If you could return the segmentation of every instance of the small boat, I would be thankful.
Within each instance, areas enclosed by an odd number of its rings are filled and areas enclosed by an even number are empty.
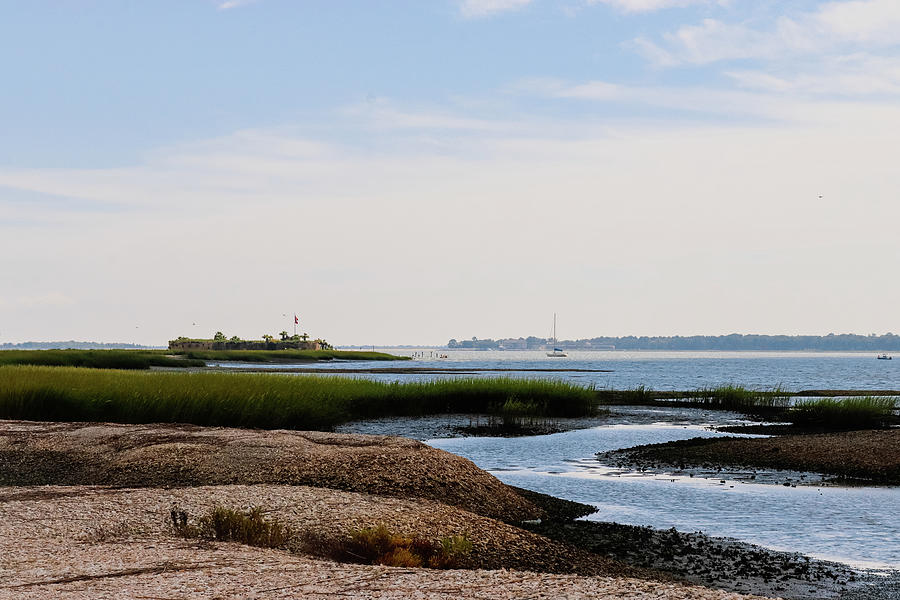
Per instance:
[[[886,353],[883,353],[875,357],[879,360],[892,360],[892,356],[887,355]]]
[[[561,349],[555,346],[557,342],[556,333],[556,313],[554,313],[553,325],[552,340],[554,344],[553,352],[548,352],[545,354],[549,357],[567,357],[567,354]]]

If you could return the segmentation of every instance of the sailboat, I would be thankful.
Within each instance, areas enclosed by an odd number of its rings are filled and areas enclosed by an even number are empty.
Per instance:
[[[556,346],[557,342],[556,333],[556,313],[554,313],[553,322],[553,327],[552,340],[554,347],[552,352],[548,352],[545,354],[549,357],[567,357],[567,354],[561,349]]]

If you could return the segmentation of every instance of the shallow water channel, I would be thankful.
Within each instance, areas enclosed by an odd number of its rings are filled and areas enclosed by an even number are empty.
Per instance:
[[[466,457],[506,483],[595,506],[599,510],[588,519],[654,527],[735,538],[767,547],[870,568],[900,568],[900,487],[851,488],[816,485],[785,486],[753,482],[734,473],[692,477],[628,472],[603,467],[594,457],[595,452],[694,437],[722,435],[705,428],[702,423],[732,421],[740,417],[731,413],[711,413],[707,411],[624,408],[604,425],[550,435],[513,438],[463,437],[426,440],[429,445]]]

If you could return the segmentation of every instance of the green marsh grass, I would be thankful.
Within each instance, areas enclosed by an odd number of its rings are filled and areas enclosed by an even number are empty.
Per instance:
[[[139,370],[148,369],[152,366],[163,367],[205,367],[204,361],[168,356],[165,350],[95,350],[61,349],[59,350],[0,350],[0,365],[28,365],[61,366],[114,369],[132,369]]]
[[[731,385],[726,385],[713,388],[702,388],[689,394],[689,398],[703,407],[746,412],[775,410],[779,412],[790,405],[790,394],[779,386],[769,390],[752,390],[741,386]]]
[[[800,401],[790,410],[787,416],[795,425],[807,427],[820,427],[830,429],[862,429],[887,427],[897,419],[894,413],[896,406],[896,400],[889,397],[864,396],[844,398],[820,398]]]
[[[790,404],[791,393],[778,386],[768,390],[754,390],[735,385],[702,388],[691,391],[656,391],[642,385],[628,390],[598,390],[598,395],[604,404],[626,404],[660,406],[674,406],[737,411],[742,412],[776,413],[785,410]]]
[[[324,350],[289,350],[267,351],[263,350],[205,351],[131,350],[116,349],[106,350],[57,349],[51,350],[0,350],[0,365],[32,365],[144,370],[153,367],[170,367],[181,368],[206,366],[206,361],[230,361],[260,363],[273,362],[310,362],[332,360],[359,360],[373,361],[406,360],[410,358],[377,352]]]
[[[501,415],[504,410],[527,411],[528,416],[552,418],[594,415],[598,401],[593,389],[561,381],[502,378],[447,379],[422,382],[386,383],[354,378],[247,373],[100,370],[60,367],[4,366],[0,368],[0,418],[71,421],[107,421],[127,423],[163,422],[218,426],[328,430],[341,423],[364,418],[453,413],[484,413]]]
[[[638,404],[649,402],[656,399],[656,396],[651,388],[647,388],[645,385],[640,385],[628,390],[621,391],[621,398],[626,401]]]

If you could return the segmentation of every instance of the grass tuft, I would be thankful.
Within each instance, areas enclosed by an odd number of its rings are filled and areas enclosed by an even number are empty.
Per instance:
[[[393,534],[383,523],[379,527],[354,530],[346,540],[335,541],[310,533],[299,535],[277,521],[264,519],[262,508],[257,507],[244,512],[218,506],[198,519],[195,525],[190,523],[186,512],[175,507],[170,514],[174,532],[181,537],[227,542],[235,542],[257,547],[298,550],[344,562],[348,562],[412,568],[424,567],[438,569],[460,568],[474,547],[465,534],[446,537],[437,542],[418,537]]]
[[[344,543],[342,550],[346,560],[368,564],[404,567],[425,567],[439,569],[450,569],[459,567],[474,547],[465,535],[458,535],[444,538],[437,544],[422,538],[397,535],[391,532],[383,524],[373,528],[362,529],[352,532],[350,539]]]
[[[796,425],[807,427],[819,427],[829,429],[842,429],[846,430],[880,428],[889,426],[895,419],[895,399],[887,397],[865,396],[846,398],[820,398],[801,401],[788,412],[787,417]]]
[[[184,537],[198,538],[219,541],[236,542],[252,546],[267,548],[285,548],[293,534],[290,529],[277,522],[264,519],[262,508],[256,507],[245,513],[221,507],[217,507],[199,519],[197,525],[188,524],[187,515],[183,511],[173,510],[171,516],[176,533]]]
[[[752,390],[741,386],[731,385],[726,385],[713,388],[702,388],[689,394],[689,397],[703,408],[711,408],[744,412],[779,410],[786,408],[790,402],[790,394],[779,386],[769,390]]]
[[[0,366],[7,365],[64,366],[109,369],[145,370],[154,367],[205,367],[205,361],[172,356],[162,350],[104,350],[52,349],[50,350],[0,350]]]

